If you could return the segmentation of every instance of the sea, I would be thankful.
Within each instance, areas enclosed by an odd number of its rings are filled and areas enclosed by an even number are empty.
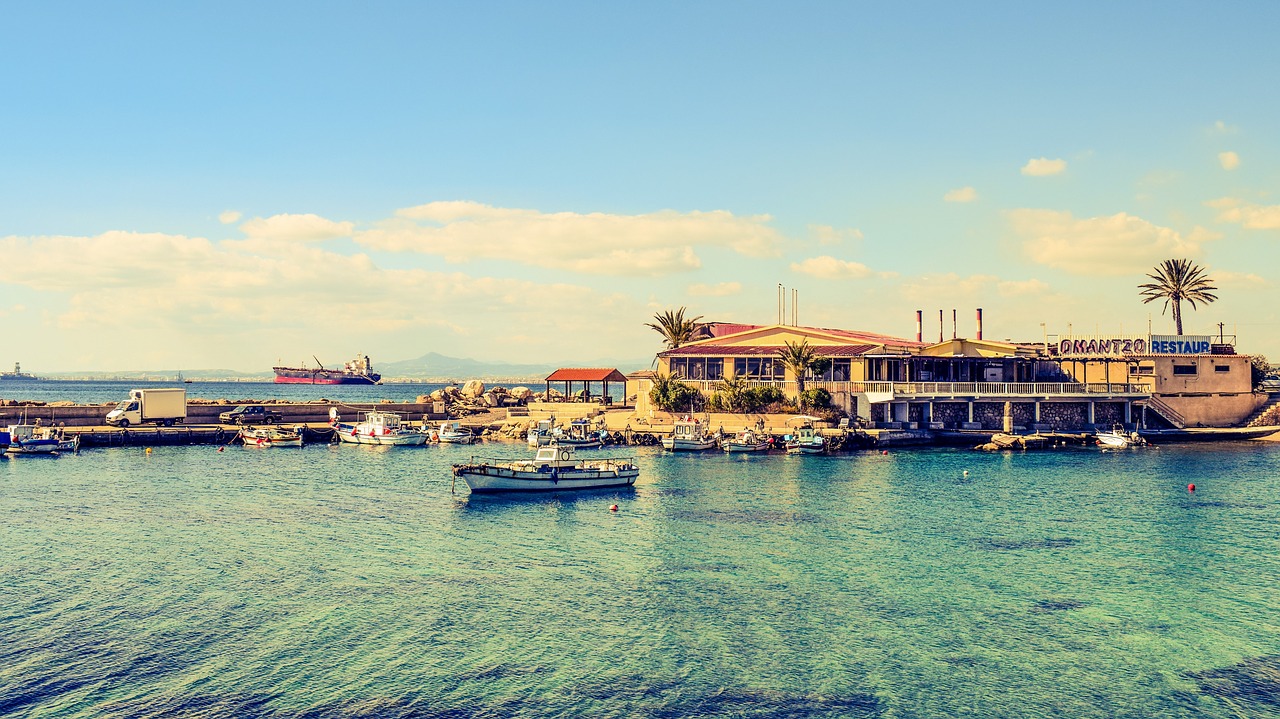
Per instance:
[[[305,402],[324,399],[348,403],[369,403],[387,400],[394,402],[414,402],[418,397],[452,385],[445,383],[418,382],[386,383],[375,385],[331,385],[277,384],[270,381],[195,381],[188,383],[168,381],[108,380],[0,380],[0,400],[32,400],[44,402],[69,401],[81,404],[115,403],[128,398],[130,389],[148,388],[185,387],[189,398],[249,402],[277,399],[295,402]],[[488,381],[485,387],[527,387],[536,392],[545,392],[546,382]],[[615,402],[621,401],[625,387],[611,383],[608,391]],[[592,396],[601,394],[600,383],[593,383]],[[563,383],[552,383],[551,388],[563,392],[565,388]],[[575,392],[581,390],[581,382],[572,386]]]
[[[674,454],[648,448],[615,448],[603,453],[634,456],[643,471],[634,489],[523,497],[473,496],[453,479],[450,466],[473,459],[524,456],[527,448],[510,443],[404,448],[316,444],[299,449],[190,446],[91,448],[69,456],[0,458],[0,717],[82,718],[793,717],[1280,717],[1280,442],[1168,444],[1148,449],[983,453],[960,449],[901,449],[825,456]]]

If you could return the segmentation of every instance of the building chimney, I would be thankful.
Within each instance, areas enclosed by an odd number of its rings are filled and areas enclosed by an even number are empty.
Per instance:
[[[940,343],[944,341],[944,313],[942,309],[939,309],[939,338],[938,342]]]
[[[958,319],[957,310],[953,308],[953,331],[952,338],[953,340],[957,338],[958,328]]]
[[[916,315],[916,342],[923,342],[922,329],[922,317],[923,313],[922,310],[917,310]]]
[[[983,336],[983,312],[981,308],[977,308],[976,313],[976,320],[977,324],[976,331],[976,340],[982,340]]]

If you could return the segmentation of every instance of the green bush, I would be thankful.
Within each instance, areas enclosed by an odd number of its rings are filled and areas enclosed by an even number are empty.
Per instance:
[[[830,406],[831,398],[830,392],[823,388],[818,387],[807,390],[800,394],[799,398],[801,407],[809,407],[817,409],[823,409]]]

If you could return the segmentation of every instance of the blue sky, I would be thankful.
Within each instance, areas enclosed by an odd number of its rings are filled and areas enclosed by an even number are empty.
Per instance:
[[[959,312],[961,335],[972,334],[973,308],[984,307],[988,337],[1036,340],[1046,333],[1173,331],[1170,317],[1137,298],[1144,272],[1163,259],[1185,256],[1208,267],[1221,300],[1184,316],[1187,333],[1208,333],[1221,320],[1243,350],[1280,359],[1277,277],[1280,218],[1274,3],[864,4],[656,3],[290,4],[10,3],[0,26],[0,314],[14,359],[35,372],[183,367],[261,370],[277,362],[368,353],[378,362],[438,353],[482,359],[579,363],[647,357],[660,339],[642,324],[656,312],[681,306],[713,320],[766,323],[776,320],[777,285],[800,290],[800,323],[913,336],[915,310]]]

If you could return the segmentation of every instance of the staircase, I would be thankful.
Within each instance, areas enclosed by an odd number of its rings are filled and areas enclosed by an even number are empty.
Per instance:
[[[1280,423],[1280,410],[1275,409],[1280,403],[1280,392],[1269,393],[1268,401],[1245,420],[1242,424],[1247,427],[1264,426],[1270,426]]]
[[[1175,428],[1180,429],[1186,429],[1186,422],[1183,416],[1175,409],[1154,395],[1143,401],[1148,409],[1153,411]]]

